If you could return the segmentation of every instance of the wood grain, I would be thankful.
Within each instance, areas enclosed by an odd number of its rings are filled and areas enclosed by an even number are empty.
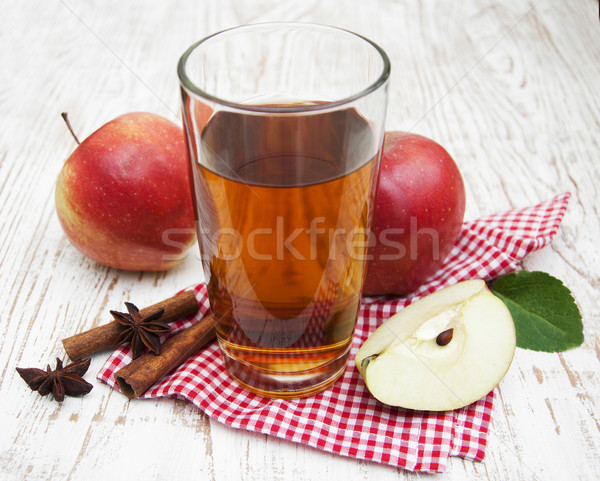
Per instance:
[[[66,1],[5,3],[0,21],[3,67],[0,71],[0,331],[0,400],[3,413],[0,443],[0,479],[56,480],[105,479],[115,474],[133,479],[285,480],[325,479],[334,480],[413,479],[422,476],[379,465],[330,455],[303,446],[219,425],[189,404],[174,400],[131,401],[96,381],[91,395],[59,404],[32,394],[15,372],[15,367],[43,366],[56,356],[66,359],[59,340],[104,322],[108,309],[119,309],[125,299],[146,306],[202,279],[198,256],[194,248],[181,266],[167,273],[128,273],[102,267],[82,257],[66,240],[54,212],[54,183],[63,162],[75,146],[59,114],[66,110],[81,139],[118,114],[139,110],[153,111],[179,122],[179,93],[175,66],[181,52],[194,41],[219,29],[250,22],[293,20],[332,24],[359,32],[378,42],[389,54],[393,67],[387,128],[410,130],[432,137],[446,147],[459,164],[467,186],[467,217],[472,218],[512,207],[532,204],[569,189],[573,195],[564,223],[552,246],[529,256],[524,266],[551,272],[571,288],[584,316],[585,345],[558,355],[518,350],[512,369],[501,384],[485,461],[479,464],[452,458],[444,480],[531,480],[598,479],[600,475],[600,262],[597,245],[600,234],[600,26],[597,1],[565,2],[558,0],[468,0],[457,2],[378,0],[371,2],[320,0],[202,1]],[[95,356],[89,373],[97,372],[106,357]]]

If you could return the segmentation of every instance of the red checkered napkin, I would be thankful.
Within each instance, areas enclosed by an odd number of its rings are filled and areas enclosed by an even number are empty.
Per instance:
[[[370,395],[352,362],[341,379],[328,390],[309,398],[290,400],[267,399],[244,391],[226,374],[216,341],[149,389],[142,397],[149,398],[168,396],[186,399],[200,408],[209,416],[229,426],[272,435],[334,453],[387,464],[415,471],[440,472],[446,468],[449,456],[458,456],[473,460],[483,460],[495,391],[463,409],[445,412],[419,412],[390,407],[379,403]],[[565,212],[570,194],[565,193],[536,206],[515,210],[465,223],[457,243],[441,270],[412,296],[405,298],[366,298],[360,310],[350,357],[352,361],[360,346],[382,321],[411,302],[442,287],[470,278],[493,278],[518,269],[524,256],[549,244],[558,229]],[[98,378],[116,389],[113,373],[131,361],[130,350],[122,346],[113,353],[99,372]],[[172,324],[174,332],[190,326],[209,310],[205,284],[193,287],[201,308],[197,317]]]

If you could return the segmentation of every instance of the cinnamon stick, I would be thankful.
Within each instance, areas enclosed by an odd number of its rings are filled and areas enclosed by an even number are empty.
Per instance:
[[[130,399],[138,397],[164,376],[179,366],[206,344],[215,338],[214,320],[212,315],[207,315],[197,323],[173,336],[163,343],[160,354],[156,355],[148,353],[141,356],[115,373],[115,379],[123,393]]]
[[[75,335],[62,340],[63,345],[70,359],[76,361],[89,356],[94,353],[116,346],[117,341],[122,331],[121,325],[118,322],[114,321],[109,323]],[[163,322],[172,322],[197,312],[199,307],[193,291],[185,291],[175,296],[140,310],[140,314],[145,317],[150,315],[164,308],[164,312],[160,319]]]

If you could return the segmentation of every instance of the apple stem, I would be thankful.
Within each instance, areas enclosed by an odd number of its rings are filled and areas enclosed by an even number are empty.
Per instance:
[[[361,362],[361,367],[366,367],[365,364],[367,365],[373,360],[379,356],[379,354],[374,354],[364,358]]]
[[[68,113],[64,112],[62,112],[61,115],[67,126],[70,132],[78,145],[80,144],[80,142],[73,129],[68,118]]]

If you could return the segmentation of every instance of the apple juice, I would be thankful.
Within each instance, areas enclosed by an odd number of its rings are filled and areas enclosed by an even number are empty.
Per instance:
[[[334,382],[345,369],[360,300],[365,265],[368,230],[374,202],[374,185],[378,168],[377,146],[369,123],[352,108],[342,110],[295,113],[279,113],[221,111],[214,114],[195,139],[198,159],[192,159],[193,190],[200,250],[218,337],[227,369],[232,376],[249,390],[270,397],[297,397],[318,392]]]

